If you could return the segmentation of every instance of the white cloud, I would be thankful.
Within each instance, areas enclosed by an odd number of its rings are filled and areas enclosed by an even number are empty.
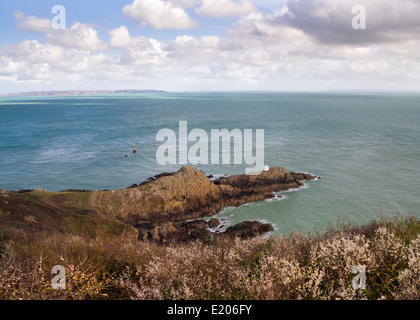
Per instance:
[[[301,30],[281,21],[285,14],[285,10],[278,10],[272,14],[254,13],[241,18],[237,23],[226,31],[229,37],[241,41],[244,47],[263,46],[267,48],[275,46],[279,53],[283,54],[301,52],[310,52],[314,54],[316,42],[311,36],[306,34]]]
[[[77,22],[71,26],[71,28],[59,30],[54,30],[46,34],[45,41],[52,44],[59,45],[70,48],[75,48],[94,52],[108,49],[108,45],[103,40],[99,39],[97,31],[90,26],[82,23]]]
[[[69,48],[74,48],[86,50],[94,52],[108,49],[108,45],[104,41],[100,40],[97,31],[90,26],[89,25],[77,22],[73,24],[70,28],[57,30],[52,28],[51,20],[47,18],[43,19],[31,16],[26,16],[20,11],[16,11],[14,14],[15,18],[18,22],[17,29],[21,31],[28,31],[36,33],[46,33],[45,41],[50,44],[63,46]]]
[[[43,19],[37,18],[33,16],[28,16],[30,17],[25,16],[23,12],[17,10],[14,14],[15,19],[19,22],[16,28],[20,31],[26,31],[39,33],[43,33],[48,32],[52,30],[52,27],[51,20],[47,18]]]
[[[117,79],[124,75],[123,69],[118,63],[118,59],[106,56],[102,54],[93,54],[85,50],[73,49],[64,49],[62,46],[50,44],[43,44],[35,40],[27,40],[15,45],[6,45],[0,49],[0,76],[6,77],[10,81],[18,85],[24,83],[37,83],[41,85],[37,90],[45,90],[46,85],[47,87],[58,85],[63,87],[70,86],[75,88],[80,87],[88,89],[98,83],[104,82]]]
[[[132,38],[129,33],[128,28],[125,26],[121,26],[121,27],[110,31],[109,34],[111,38],[110,41],[110,46],[114,48],[133,47],[145,47],[150,46],[150,41],[145,37],[140,36],[135,38]]]
[[[0,84],[5,88],[9,88],[11,83],[18,85],[27,84],[52,87],[59,84],[76,89],[82,85],[88,88],[122,88],[135,86],[170,90],[219,89],[324,89],[337,88],[352,89],[356,88],[377,89],[415,89],[420,81],[420,40],[416,32],[420,23],[415,18],[418,8],[417,2],[410,0],[387,0],[391,9],[382,8],[382,0],[372,0],[384,14],[369,14],[375,8],[368,6],[368,30],[360,31],[348,30],[352,18],[351,7],[346,7],[342,2],[330,0],[289,0],[289,6],[270,13],[252,12],[240,17],[222,36],[211,34],[199,36],[191,31],[187,34],[179,33],[171,40],[161,41],[144,36],[132,37],[127,27],[123,26],[109,31],[109,44],[100,39],[96,30],[89,25],[77,23],[67,30],[47,30],[44,20],[17,13],[16,18],[22,29],[46,33],[45,43],[27,40],[15,45],[3,45],[0,49]],[[169,9],[193,8],[205,2],[182,0],[172,0]],[[171,21],[171,27],[180,16],[176,15]],[[166,2],[152,0],[161,5]],[[134,1],[132,7],[136,4],[144,1]],[[133,15],[140,8],[134,8]]]
[[[171,1],[157,0],[134,0],[132,4],[125,6],[122,10],[122,12],[131,18],[139,22],[139,24],[143,26],[148,24],[156,29],[193,29],[199,27],[199,23],[193,20],[181,6],[174,5]]]
[[[339,43],[343,44],[356,43],[362,44],[404,41],[417,37],[420,31],[420,1],[416,0],[359,0],[356,2],[329,0],[288,0],[288,14],[283,17],[283,22],[287,21],[290,25],[302,30],[306,33],[311,35],[321,42],[328,43]],[[366,13],[367,29],[362,31],[353,29],[351,24],[355,14],[352,13],[352,8],[356,5],[361,5],[365,7]]]
[[[178,6],[184,8],[192,8],[201,3],[203,1],[201,0],[171,0],[172,3],[176,6]]]
[[[174,40],[170,42],[165,46],[165,50],[169,52],[172,57],[177,57],[180,59],[186,59],[190,61],[190,59],[202,59],[204,55],[213,58],[220,52],[220,43],[224,40],[219,37],[215,36],[205,36],[198,39],[191,36],[184,35],[178,37]]]
[[[160,68],[165,64],[169,64],[166,60],[166,54],[164,50],[165,44],[159,41],[152,39],[148,39],[151,46],[145,47],[129,47],[121,49],[120,63],[127,66],[141,66],[143,71],[146,69],[150,72],[151,76],[155,73],[153,69]],[[170,65],[167,67],[171,67]]]
[[[249,0],[242,0],[238,1],[230,0],[202,0],[202,5],[194,10],[196,13],[201,16],[219,18],[231,18],[245,15],[258,10],[256,6]]]

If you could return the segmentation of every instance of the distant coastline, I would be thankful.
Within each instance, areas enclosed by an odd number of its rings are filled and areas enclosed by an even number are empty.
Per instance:
[[[160,90],[63,90],[61,91],[40,91],[28,92],[14,93],[4,94],[0,95],[2,97],[21,97],[42,96],[73,96],[94,95],[117,94],[136,94],[159,93],[166,93],[166,91]]]

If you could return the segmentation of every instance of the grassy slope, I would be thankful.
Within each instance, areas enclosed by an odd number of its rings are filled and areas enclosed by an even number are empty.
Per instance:
[[[90,192],[38,192],[17,193],[8,193],[0,196],[0,224],[4,227],[15,228],[30,234],[44,232],[49,234],[56,233],[69,234],[80,236],[88,236],[92,238],[110,236],[131,235],[136,238],[136,230],[130,226],[112,217],[102,215],[96,208],[93,208],[88,205],[88,200],[90,196]]]

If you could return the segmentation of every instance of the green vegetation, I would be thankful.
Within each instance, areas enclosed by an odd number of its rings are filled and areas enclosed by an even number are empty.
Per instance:
[[[51,206],[48,205],[41,200],[45,198],[50,195],[42,194],[37,194],[28,192],[26,193],[25,193],[27,201],[32,204],[35,204],[44,208],[50,209],[55,211],[56,213],[61,214],[61,212],[55,208]]]
[[[362,226],[342,226],[321,235],[314,236],[298,233],[274,239],[256,239],[247,241],[220,239],[213,244],[193,243],[163,246],[146,242],[140,242],[128,236],[109,237],[114,225],[102,225],[103,234],[97,232],[93,240],[87,223],[75,216],[68,221],[78,235],[62,234],[29,234],[16,229],[0,227],[0,299],[207,299],[415,299],[420,299],[420,219],[413,216],[384,219]],[[63,265],[67,270],[67,290],[52,290],[51,285],[51,271],[54,265]],[[355,290],[352,286],[352,267],[362,265],[366,271],[366,288]]]

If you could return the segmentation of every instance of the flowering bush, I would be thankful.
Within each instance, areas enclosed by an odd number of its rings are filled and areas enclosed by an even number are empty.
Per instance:
[[[0,236],[0,299],[154,299],[201,299],[217,300],[225,299],[420,299],[420,219],[413,217],[371,223],[369,226],[344,228],[315,237],[297,233],[272,239],[257,238],[249,241],[219,239],[213,244],[204,244],[200,242],[163,246],[151,243],[120,239],[100,239],[92,240],[66,235],[58,235],[29,239],[21,235]],[[51,286],[51,270],[54,265],[62,265],[66,271],[66,290],[53,290]],[[366,273],[366,285],[364,289],[354,289],[351,282],[355,276],[352,272],[354,266],[362,266]]]
[[[69,299],[74,300],[87,299],[98,296],[111,279],[105,279],[97,275],[96,267],[86,260],[80,261],[74,263],[72,258],[69,259],[62,257],[57,258],[57,262],[65,268],[66,272],[66,290],[55,290],[52,286],[52,276],[51,271],[54,265],[44,260],[42,254],[38,260],[27,259],[19,261],[19,257],[13,252],[14,244],[9,242],[4,246],[0,263],[0,299],[26,300],[29,299],[44,300],[59,299]]]

